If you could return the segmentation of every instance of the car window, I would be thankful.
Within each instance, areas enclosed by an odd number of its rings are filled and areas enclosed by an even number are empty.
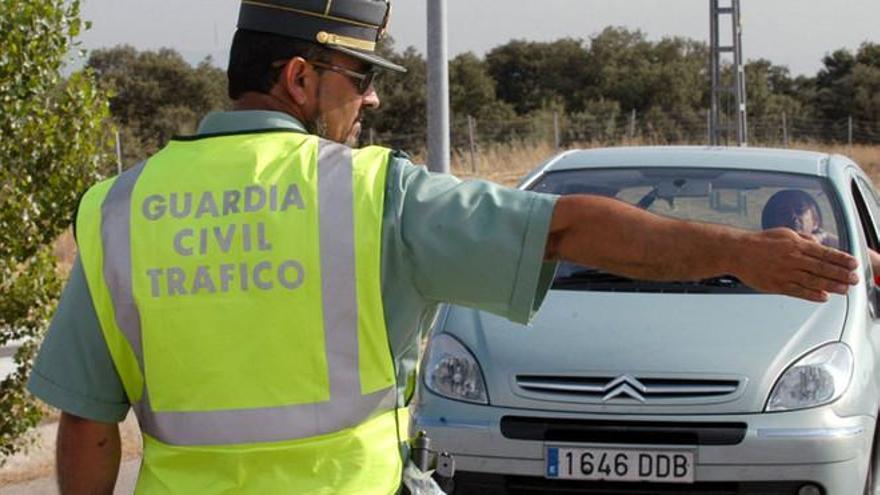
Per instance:
[[[865,185],[860,179],[851,181],[851,189],[858,219],[868,248],[877,251],[880,246],[875,221],[878,217],[876,199],[869,186],[865,194]],[[877,305],[877,297],[876,276],[867,257],[862,260],[866,279],[873,282],[867,284],[869,307],[871,316],[876,320],[880,315]]]
[[[865,195],[856,180],[852,181],[852,193],[860,223],[867,244],[869,248],[876,250],[880,247],[875,221],[878,218],[877,213],[877,206],[871,195]]]
[[[759,171],[689,168],[645,168],[584,169],[549,172],[533,184],[531,190],[559,194],[594,194],[615,198],[657,214],[684,220],[716,223],[749,230],[785,227],[813,236],[816,241],[846,251],[850,251],[840,205],[827,180],[816,176]],[[640,290],[675,290],[711,292],[747,289],[731,278],[710,281],[713,285],[701,285],[695,289],[687,284],[654,284],[609,277],[604,273],[601,283],[571,283],[572,288],[592,290],[620,290],[622,285],[633,285]],[[587,267],[563,263],[557,277],[557,288],[562,288],[574,275],[596,272]]]
[[[880,241],[880,229],[878,229],[878,222],[880,222],[880,207],[876,193],[871,185],[866,182],[863,178],[857,177],[858,186],[863,200],[868,209],[870,220],[869,228],[873,234],[867,237],[872,241]],[[869,245],[871,248],[877,250],[878,245]]]

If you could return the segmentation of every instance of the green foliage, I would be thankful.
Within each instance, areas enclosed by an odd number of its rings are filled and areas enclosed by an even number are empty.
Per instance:
[[[501,100],[513,106],[518,114],[525,114],[544,107],[561,98],[569,109],[576,110],[587,88],[587,52],[581,40],[563,39],[552,42],[530,42],[522,40],[515,40],[494,49],[487,54],[486,61],[489,73],[496,82],[498,95]]]
[[[653,41],[642,31],[610,27],[586,40],[566,38],[548,42],[513,40],[490,51],[484,58],[466,52],[450,60],[450,101],[453,145],[469,148],[467,116],[476,117],[478,141],[554,139],[554,123],[559,121],[562,145],[580,140],[611,143],[629,139],[664,143],[705,141],[710,92],[707,44],[678,36]],[[880,67],[880,45],[866,43],[854,54],[842,48],[825,57],[823,70],[814,77],[792,77],[787,68],[762,59],[746,63],[748,115],[752,142],[780,142],[783,136],[782,115],[788,119],[789,136],[796,139],[845,140],[848,117],[855,118],[855,141],[879,136],[878,71]],[[128,166],[158,150],[175,134],[191,134],[205,112],[228,109],[225,74],[207,59],[194,68],[172,49],[141,53],[130,47],[122,46],[93,53],[88,64],[114,96],[111,101],[112,118],[121,132],[124,165]],[[382,101],[379,111],[365,113],[363,143],[375,142],[417,153],[426,145],[427,66],[424,56],[411,47],[398,52],[389,38],[379,46],[379,53],[409,70],[407,74],[384,72],[375,85]],[[721,95],[721,113],[731,114],[735,103],[732,95]],[[732,66],[722,67],[722,84],[731,84]]]
[[[450,83],[450,110],[453,115],[464,116],[470,115],[493,120],[500,120],[506,118],[513,118],[515,114],[512,107],[508,104],[498,100],[496,94],[496,82],[489,74],[486,65],[472,53],[468,52],[458,56],[451,60],[449,69]]]
[[[419,150],[425,141],[425,130],[427,126],[427,68],[424,58],[411,46],[399,55],[393,49],[393,41],[389,37],[381,47],[379,52],[393,62],[407,68],[408,72],[404,74],[388,71],[382,73],[376,84],[376,88],[381,100],[380,110],[373,112],[367,112],[364,116],[364,129],[375,129],[379,131],[378,142],[405,150]],[[369,137],[362,135],[362,141]]]
[[[97,50],[91,53],[87,66],[94,70],[103,87],[113,94],[110,104],[113,119],[120,131],[124,166],[130,166],[156,152],[173,136],[194,133],[201,118],[210,111],[228,109],[229,102],[226,92],[226,77],[224,71],[214,66],[209,57],[193,68],[179,53],[171,49],[140,52],[129,46],[118,46],[114,48]]]
[[[19,370],[0,384],[0,460],[20,449],[22,435],[39,421],[40,413],[33,399],[23,390],[36,344],[45,328],[58,296],[61,284],[52,250],[52,242],[68,227],[79,196],[97,178],[104,156],[106,130],[103,123],[107,114],[106,98],[96,87],[91,72],[78,72],[65,80],[59,75],[66,56],[75,45],[73,40],[87,26],[79,20],[79,2],[60,0],[29,1],[25,0],[4,0],[0,5],[0,125],[0,298],[0,346],[19,340],[23,344],[16,356]]]
[[[825,120],[823,133],[830,138],[840,141],[847,139],[846,121],[851,116],[854,120],[854,140],[860,142],[876,140],[880,135],[880,70],[880,44],[864,43],[855,54],[845,49],[837,50],[823,59],[824,66],[815,79],[815,91],[811,101],[818,115]]]
[[[816,77],[816,91],[814,103],[819,114],[828,121],[840,121],[851,117],[856,121],[854,130],[855,140],[860,141],[880,136],[880,95],[880,45],[873,43],[863,43],[855,54],[843,49],[834,52],[823,60],[824,67]],[[841,136],[842,132],[842,125],[829,122],[827,132]]]
[[[564,142],[598,142],[602,143],[616,140],[622,137],[618,133],[619,128],[617,123],[621,115],[621,108],[618,102],[611,100],[598,99],[589,101],[581,111],[569,114],[566,127],[568,131],[564,138]]]

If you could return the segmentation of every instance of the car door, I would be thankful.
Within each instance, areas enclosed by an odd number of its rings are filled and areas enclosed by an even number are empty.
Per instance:
[[[868,377],[872,377],[871,382],[863,385],[874,392],[875,397],[880,396],[880,382],[876,379],[880,365],[880,288],[878,288],[878,273],[874,273],[867,258],[867,250],[866,257],[859,261],[866,267],[862,272],[866,280],[868,308],[868,317],[865,319],[867,330],[864,334],[867,339],[867,344],[873,351],[873,360],[865,360],[857,361],[857,367]],[[851,189],[852,197],[862,232],[859,236],[863,241],[854,238],[854,242],[864,242],[867,248],[878,251],[880,247],[880,240],[878,240],[878,221],[880,221],[880,199],[868,180],[860,174],[854,172],[851,178]],[[858,339],[849,343],[858,346]]]
[[[880,221],[880,204],[873,189],[864,178],[857,174],[853,174],[850,183],[852,197],[861,229],[861,238],[867,248],[876,251],[880,251],[880,238],[878,238],[878,221]],[[860,261],[864,268],[862,272],[867,282],[869,306],[873,320],[880,317],[880,293],[876,278],[880,273],[874,273],[865,250],[865,255]]]

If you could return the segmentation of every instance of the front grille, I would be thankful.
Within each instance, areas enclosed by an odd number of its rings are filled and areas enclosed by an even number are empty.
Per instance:
[[[500,428],[503,435],[510,439],[558,442],[572,442],[598,444],[682,445],[736,445],[745,438],[747,427],[746,423],[734,422],[673,422],[653,421],[649,422],[593,420],[504,416],[501,421]]]
[[[671,403],[681,401],[693,402],[703,400],[715,401],[728,398],[739,391],[742,384],[742,380],[732,379],[704,379],[637,377],[627,375],[582,377],[578,376],[543,375],[518,375],[515,382],[521,391],[548,397],[555,397],[588,402],[610,403],[635,402],[648,404],[653,403]]]
[[[581,494],[604,495],[649,495],[672,494],[707,495],[796,495],[799,489],[808,482],[805,481],[727,482],[699,482],[691,484],[676,484],[584,481],[568,480],[553,480],[537,477],[500,475],[468,472],[457,472],[453,480],[445,487],[450,495],[526,495]],[[820,491],[823,495],[828,493],[820,487]]]

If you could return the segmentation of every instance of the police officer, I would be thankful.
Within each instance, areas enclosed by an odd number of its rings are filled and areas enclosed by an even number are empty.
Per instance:
[[[121,456],[117,423],[133,408],[143,433],[144,453],[137,489],[138,493],[299,493],[390,494],[400,487],[408,403],[414,390],[419,341],[440,302],[462,303],[525,323],[541,303],[554,271],[553,260],[566,259],[645,279],[694,279],[732,272],[755,288],[821,301],[855,282],[853,258],[782,230],[753,233],[660,218],[610,199],[582,196],[559,198],[431,174],[391,150],[377,147],[355,149],[362,113],[381,104],[372,82],[380,70],[404,70],[374,53],[391,7],[378,0],[244,0],[231,52],[228,88],[236,111],[208,115],[194,137],[176,139],[143,163],[90,189],[81,202],[75,226],[80,253],[33,371],[29,390],[62,411],[57,455],[61,493],[111,493]]]

